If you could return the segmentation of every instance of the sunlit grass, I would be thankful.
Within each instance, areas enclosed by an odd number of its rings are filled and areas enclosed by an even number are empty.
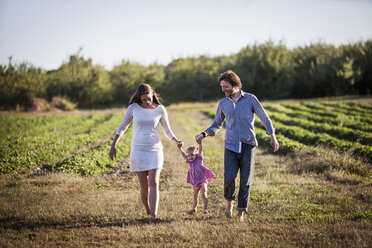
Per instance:
[[[371,226],[372,186],[370,177],[361,175],[356,168],[351,169],[356,158],[347,153],[339,153],[331,149],[326,153],[312,153],[306,149],[284,155],[273,154],[262,141],[256,155],[256,162],[248,213],[244,223],[240,223],[235,215],[230,219],[226,218],[223,213],[226,202],[223,197],[223,135],[223,130],[215,136],[203,140],[205,163],[217,176],[209,182],[209,216],[200,211],[193,215],[186,213],[192,207],[192,188],[186,181],[188,167],[175,145],[162,135],[165,155],[165,163],[161,174],[159,215],[164,221],[156,224],[150,222],[140,199],[138,181],[137,177],[129,172],[127,167],[127,154],[119,153],[116,166],[97,176],[85,176],[69,173],[30,173],[7,175],[0,175],[0,244],[5,247],[89,247],[100,246],[123,247],[217,247],[368,247],[372,243]],[[215,109],[216,103],[168,106],[171,126],[178,138],[184,141],[186,146],[196,145],[194,137],[210,125],[212,120],[202,113],[201,109]],[[359,161],[364,166],[371,166],[366,161]],[[130,142],[124,138],[120,142]]]

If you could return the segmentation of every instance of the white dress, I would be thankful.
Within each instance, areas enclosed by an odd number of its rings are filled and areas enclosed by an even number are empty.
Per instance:
[[[164,161],[163,148],[158,131],[160,122],[166,135],[170,140],[175,136],[171,130],[168,119],[168,115],[164,106],[160,105],[153,109],[147,109],[142,107],[136,103],[133,103],[128,106],[125,116],[116,133],[121,136],[125,133],[131,122],[133,122],[133,133],[131,145],[130,159],[131,163],[131,172],[147,171],[153,169],[161,169]]]

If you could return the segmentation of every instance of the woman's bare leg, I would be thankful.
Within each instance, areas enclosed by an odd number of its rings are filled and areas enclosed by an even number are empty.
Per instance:
[[[159,201],[159,185],[160,175],[161,169],[153,169],[155,170],[150,170],[148,173],[148,183],[150,191],[149,192],[149,201],[151,213],[151,219],[156,220],[157,216],[158,207]]]
[[[151,212],[149,202],[149,194],[148,175],[148,171],[141,171],[143,172],[138,172],[136,173],[138,177],[140,183],[141,191],[141,199],[145,207],[146,211],[147,214],[151,214]]]

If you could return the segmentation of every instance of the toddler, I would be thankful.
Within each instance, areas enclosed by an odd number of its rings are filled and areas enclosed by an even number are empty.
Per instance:
[[[188,147],[185,154],[182,148],[183,144],[179,144],[178,147],[182,155],[185,159],[189,166],[189,170],[187,176],[187,183],[189,183],[193,186],[194,192],[193,205],[192,209],[187,212],[192,213],[197,212],[198,198],[201,189],[204,208],[204,213],[207,214],[208,212],[207,207],[208,203],[207,192],[207,187],[208,181],[215,176],[213,172],[209,169],[203,165],[203,159],[202,144],[200,140],[199,145],[199,149],[195,146]]]

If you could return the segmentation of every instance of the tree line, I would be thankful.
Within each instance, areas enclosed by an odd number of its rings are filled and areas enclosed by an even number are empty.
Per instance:
[[[29,107],[33,98],[41,98],[50,101],[54,96],[64,97],[77,104],[81,108],[106,107],[116,105],[126,105],[131,95],[140,84],[148,83],[162,96],[165,104],[187,101],[206,101],[219,99],[222,95],[217,79],[220,73],[231,69],[239,75],[243,84],[243,90],[254,94],[261,99],[305,98],[362,94],[372,94],[372,39],[367,41],[337,46],[322,43],[318,43],[290,49],[281,43],[277,44],[270,41],[262,44],[249,45],[241,49],[238,53],[227,56],[220,56],[212,57],[206,56],[183,58],[176,59],[167,65],[153,64],[146,66],[126,60],[115,66],[109,71],[99,65],[95,65],[91,58],[84,58],[79,52],[70,56],[68,61],[62,64],[58,69],[49,71],[36,67],[29,63],[13,64],[11,57],[7,65],[0,65],[0,108],[4,110]]]

